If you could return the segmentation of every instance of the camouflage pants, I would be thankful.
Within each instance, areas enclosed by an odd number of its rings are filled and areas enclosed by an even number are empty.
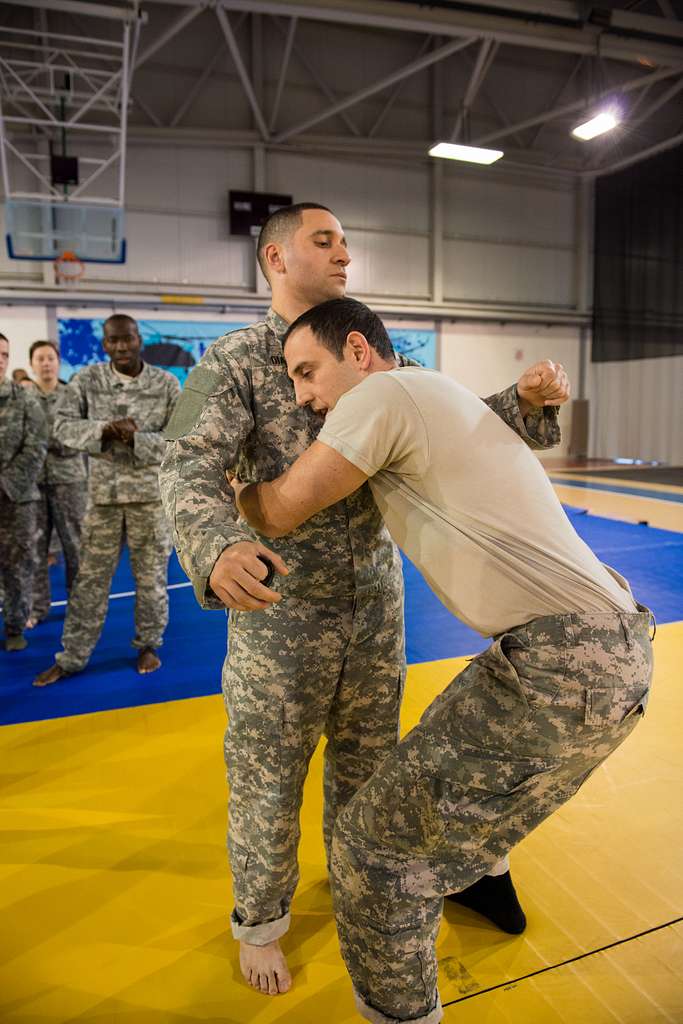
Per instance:
[[[332,857],[332,887],[342,952],[354,985],[359,1013],[377,1024],[411,1021],[434,1024],[443,1017],[437,989],[435,942],[441,918],[443,895],[469,885],[577,791],[591,772],[629,735],[644,711],[651,679],[650,614],[644,609],[638,613],[553,616],[535,620],[500,637],[459,675],[428,709],[417,727],[405,738],[341,815],[334,834]]]
[[[170,552],[170,533],[160,501],[112,505],[91,505],[86,513],[82,531],[79,572],[70,596],[62,639],[64,650],[56,655],[56,661],[66,672],[77,672],[85,667],[99,638],[106,617],[111,581],[118,563],[124,538],[128,544],[133,575],[136,583],[135,616],[136,634],[132,645],[138,648],[160,648],[168,617],[167,569]]]
[[[63,484],[40,484],[41,497],[37,505],[36,542],[36,563],[34,568],[32,617],[38,621],[48,615],[50,606],[50,589],[48,559],[53,528],[60,539],[65,560],[67,592],[70,593],[79,568],[80,534],[87,501],[87,481]]]
[[[229,719],[224,746],[230,789],[228,842],[235,906],[231,919],[234,937],[259,945],[281,936],[289,926],[289,906],[298,881],[297,849],[300,835],[299,817],[308,763],[323,733],[327,738],[324,760],[324,833],[328,854],[334,823],[339,812],[398,741],[399,713],[404,679],[403,588],[392,583],[389,588],[373,587],[357,591],[356,597],[307,600],[291,596],[261,613],[231,613],[228,656],[224,667],[223,688]]]
[[[5,636],[17,635],[23,632],[30,614],[34,556],[34,539],[37,502],[16,503],[10,500],[0,488],[0,585],[3,595],[3,608]]]

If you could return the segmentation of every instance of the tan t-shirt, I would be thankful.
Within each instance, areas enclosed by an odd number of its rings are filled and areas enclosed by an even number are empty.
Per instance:
[[[369,475],[373,497],[394,540],[419,569],[434,592],[455,615],[485,636],[492,636],[537,617],[572,612],[635,611],[635,605],[627,584],[605,567],[573,529],[539,461],[516,434],[475,395],[450,378],[435,371],[406,367],[372,374],[343,397],[329,414],[318,439]]]

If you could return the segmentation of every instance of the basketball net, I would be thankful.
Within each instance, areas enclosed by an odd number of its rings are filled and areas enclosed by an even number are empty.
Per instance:
[[[58,255],[54,261],[55,279],[55,283],[70,286],[76,285],[80,281],[84,274],[85,270],[85,266],[78,256],[73,251],[65,251]]]

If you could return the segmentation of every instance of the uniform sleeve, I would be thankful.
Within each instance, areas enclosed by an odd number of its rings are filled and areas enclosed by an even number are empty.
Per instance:
[[[69,448],[96,456],[102,456],[102,434],[107,421],[88,418],[87,382],[82,373],[77,373],[69,382],[60,396],[55,413],[53,433],[56,440]]]
[[[169,374],[165,384],[166,409],[162,428],[158,431],[136,431],[133,437],[133,449],[136,460],[145,465],[160,465],[165,454],[167,442],[165,436],[165,432],[172,415],[180,393],[180,386],[177,378]]]
[[[510,427],[523,439],[529,448],[536,450],[552,449],[560,443],[561,433],[558,416],[560,407],[552,406],[534,408],[524,419],[520,413],[516,384],[511,386],[497,394],[484,399],[485,403]]]
[[[2,474],[2,485],[11,501],[20,501],[33,490],[44,463],[47,451],[47,422],[38,400],[27,394],[23,408],[23,430],[21,444],[12,460],[4,468]]]
[[[242,445],[253,428],[250,377],[243,360],[234,359],[238,345],[229,335],[214,344],[190,374],[166,430],[166,449],[160,471],[160,488],[165,510],[174,532],[174,540],[180,561],[193,586],[196,598],[203,608],[225,608],[209,588],[208,581],[216,561],[225,548],[237,542],[253,539],[239,518],[232,490],[227,482],[226,471],[236,468]]]

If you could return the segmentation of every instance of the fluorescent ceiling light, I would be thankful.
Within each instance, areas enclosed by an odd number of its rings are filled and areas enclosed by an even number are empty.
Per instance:
[[[503,151],[456,144],[441,142],[434,145],[429,151],[429,156],[481,164],[491,164],[503,156]]]
[[[613,111],[606,111],[597,115],[590,120],[574,128],[571,134],[576,137],[582,140],[589,140],[614,128],[619,124],[619,120]]]

